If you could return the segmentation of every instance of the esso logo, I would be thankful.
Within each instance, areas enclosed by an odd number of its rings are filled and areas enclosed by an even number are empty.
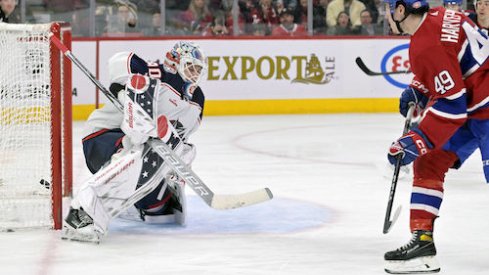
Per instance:
[[[410,70],[409,55],[409,44],[403,44],[395,47],[386,53],[381,62],[381,72],[392,72]],[[410,74],[405,74],[389,75],[385,74],[383,75],[386,80],[393,85],[400,88],[404,89],[408,86],[411,81],[413,76],[411,72]]]

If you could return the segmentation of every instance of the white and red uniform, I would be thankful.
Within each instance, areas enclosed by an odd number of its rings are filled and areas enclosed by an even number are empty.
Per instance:
[[[429,139],[436,149],[443,145],[468,118],[477,118],[484,119],[489,118],[489,111],[487,107],[489,99],[489,78],[485,77],[489,70],[489,64],[484,62],[489,54],[487,41],[478,30],[474,23],[462,13],[438,7],[428,12],[419,27],[411,38],[409,56],[412,70],[419,80],[429,91],[432,97],[431,106],[427,108],[424,118],[418,127]],[[487,45],[480,46],[477,42],[484,38]]]
[[[452,166],[458,167],[477,147],[481,149],[483,160],[489,156],[489,146],[486,150],[485,145],[489,131],[487,120],[489,116],[489,63],[485,61],[489,55],[489,41],[486,35],[463,13],[438,7],[429,10],[424,16],[418,28],[411,37],[409,56],[412,71],[416,76],[411,85],[429,94],[430,100],[423,114],[423,118],[418,127],[434,147],[430,152],[417,158],[414,162],[414,170],[413,189],[411,197],[411,230],[433,230],[433,220],[437,217],[443,198],[443,185],[445,174]],[[489,176],[489,169],[484,168],[484,172]]]

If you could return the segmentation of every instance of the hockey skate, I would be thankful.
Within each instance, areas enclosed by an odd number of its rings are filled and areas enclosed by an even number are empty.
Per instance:
[[[172,203],[172,207],[175,217],[175,222],[181,225],[185,225],[186,219],[186,207],[187,209],[186,203],[185,186],[185,182],[176,175],[172,175],[169,180],[169,188],[173,194],[172,199],[171,197]]]
[[[171,196],[167,204],[162,208],[156,211],[150,211],[146,210],[141,213],[142,218],[145,222],[152,223],[176,223],[180,225],[185,225],[186,209],[185,182],[175,175],[171,174],[166,179],[168,183],[167,188],[168,188],[167,192],[170,192]]]
[[[170,197],[167,203],[157,208],[149,209],[138,209],[135,205],[120,214],[118,217],[125,220],[134,221],[141,221],[150,224],[171,224],[176,223],[180,225],[185,225],[186,209],[185,182],[175,175],[171,174],[167,176],[166,180],[168,184],[166,186],[167,190],[165,194],[169,193]]]
[[[432,231],[427,231],[419,230],[412,233],[412,238],[409,243],[395,250],[385,253],[384,257],[387,263],[386,262],[385,272],[393,274],[405,274],[428,273],[435,273],[440,271],[440,267],[438,262],[436,259],[436,250],[433,239]]]
[[[95,226],[91,217],[81,208],[80,209],[70,208],[68,216],[67,216],[63,225],[62,240],[68,240],[84,242],[90,242],[98,244],[100,243],[101,238],[104,234],[99,230]]]

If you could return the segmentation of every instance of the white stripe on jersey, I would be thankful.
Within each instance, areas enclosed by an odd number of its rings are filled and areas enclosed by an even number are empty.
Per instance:
[[[421,210],[426,211],[435,215],[438,216],[439,209],[436,208],[425,204],[411,204],[410,207],[411,210]]]
[[[488,103],[489,101],[489,97],[486,97],[485,99],[478,103],[474,105],[474,106],[467,109],[468,112],[472,112]]]
[[[460,63],[466,51],[466,49],[469,44],[467,38],[463,43],[461,47],[461,49],[458,54],[458,59],[459,63]]]
[[[450,96],[446,97],[445,98],[449,100],[454,100],[462,96],[466,93],[466,89],[464,87],[462,90]]]
[[[471,68],[468,70],[467,71],[463,76],[463,79],[465,79],[471,75],[472,75],[472,73],[476,71],[476,70],[481,66],[477,64],[475,65]]]

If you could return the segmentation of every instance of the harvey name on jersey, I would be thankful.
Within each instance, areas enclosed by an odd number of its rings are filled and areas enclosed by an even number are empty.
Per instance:
[[[446,10],[444,16],[443,15],[443,20],[441,32],[441,39],[439,39],[443,42],[450,42],[457,43],[459,38],[459,33],[462,16],[456,12],[451,10]]]

